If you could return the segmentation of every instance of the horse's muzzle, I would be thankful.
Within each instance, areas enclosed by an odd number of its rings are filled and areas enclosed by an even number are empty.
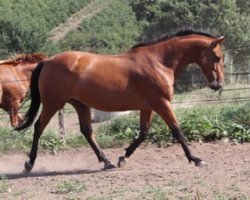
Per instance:
[[[220,89],[223,85],[222,83],[215,81],[214,82],[210,82],[209,87],[214,90],[216,91]]]

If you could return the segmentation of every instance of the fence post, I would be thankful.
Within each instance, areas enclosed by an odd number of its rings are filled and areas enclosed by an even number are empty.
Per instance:
[[[59,124],[59,131],[61,135],[65,135],[65,122],[64,113],[64,109],[60,109],[62,110],[59,110],[58,114]]]
[[[248,76],[247,83],[250,84],[250,71],[249,69],[248,75],[246,76]]]
[[[233,74],[233,67],[231,63],[230,68],[230,84],[233,84],[233,77],[232,72]]]
[[[247,74],[248,72],[247,77],[247,83],[250,84],[250,64],[249,62],[248,67]]]

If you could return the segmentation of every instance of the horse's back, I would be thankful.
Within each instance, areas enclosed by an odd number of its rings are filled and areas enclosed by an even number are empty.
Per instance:
[[[117,110],[137,109],[143,105],[143,99],[137,91],[137,88],[134,81],[133,75],[137,73],[135,66],[132,66],[132,61],[123,56],[101,55],[82,52],[73,51],[71,52],[64,52],[54,56],[46,62],[43,70],[41,76],[40,86],[44,93],[48,93],[48,87],[51,93],[57,93],[62,91],[62,96],[66,99],[72,98],[80,100],[87,105],[98,109],[110,111]],[[50,84],[55,84],[54,87]]]

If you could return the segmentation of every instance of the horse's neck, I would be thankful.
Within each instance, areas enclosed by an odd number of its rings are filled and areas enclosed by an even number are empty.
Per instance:
[[[31,64],[26,64],[18,66],[21,70],[23,75],[27,78],[30,78],[33,70],[34,70],[37,65],[37,63],[33,63]]]
[[[161,58],[163,66],[164,65],[168,68],[172,70],[173,70],[174,76],[177,77],[181,72],[184,68],[186,66],[189,64],[193,63],[197,63],[198,52],[200,54],[199,45],[189,39],[181,39],[181,38],[177,40],[176,39],[167,41],[166,43],[162,43],[161,45],[162,53]]]

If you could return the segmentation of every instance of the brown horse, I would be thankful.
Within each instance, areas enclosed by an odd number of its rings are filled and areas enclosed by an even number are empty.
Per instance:
[[[54,114],[68,102],[72,104],[78,113],[81,131],[85,136],[96,154],[99,160],[104,162],[104,169],[115,167],[105,155],[98,145],[92,132],[91,124],[90,107],[106,111],[140,110],[140,132],[139,136],[126,150],[125,155],[119,158],[118,166],[121,167],[125,165],[126,161],[140,144],[145,139],[149,129],[153,111],[159,114],[171,130],[173,134],[180,143],[189,162],[194,161],[195,165],[202,165],[202,160],[192,154],[189,148],[170,104],[174,93],[173,85],[176,78],[183,68],[190,63],[198,63],[209,82],[209,86],[214,90],[218,90],[222,85],[224,77],[223,67],[223,52],[220,44],[224,37],[218,38],[206,33],[190,30],[182,30],[174,35],[152,42],[138,45],[126,52],[117,56],[109,55],[99,55],[88,53],[74,51],[64,52],[56,55],[45,61],[40,63],[34,71],[31,80],[31,104],[24,121],[16,130],[20,131],[28,127],[32,124],[42,101],[43,107],[40,116],[35,124],[34,137],[31,151],[29,156],[30,160],[25,163],[25,167],[27,171],[31,170],[34,164],[37,154],[37,148],[39,139],[44,129]]]
[[[21,103],[24,99],[26,95],[29,88],[30,83],[30,79],[32,72],[39,62],[45,58],[45,56],[41,54],[35,53],[37,54],[22,54],[13,59],[0,61],[0,108],[4,109],[8,113],[10,117],[11,125],[15,128],[22,120],[18,113]]]

